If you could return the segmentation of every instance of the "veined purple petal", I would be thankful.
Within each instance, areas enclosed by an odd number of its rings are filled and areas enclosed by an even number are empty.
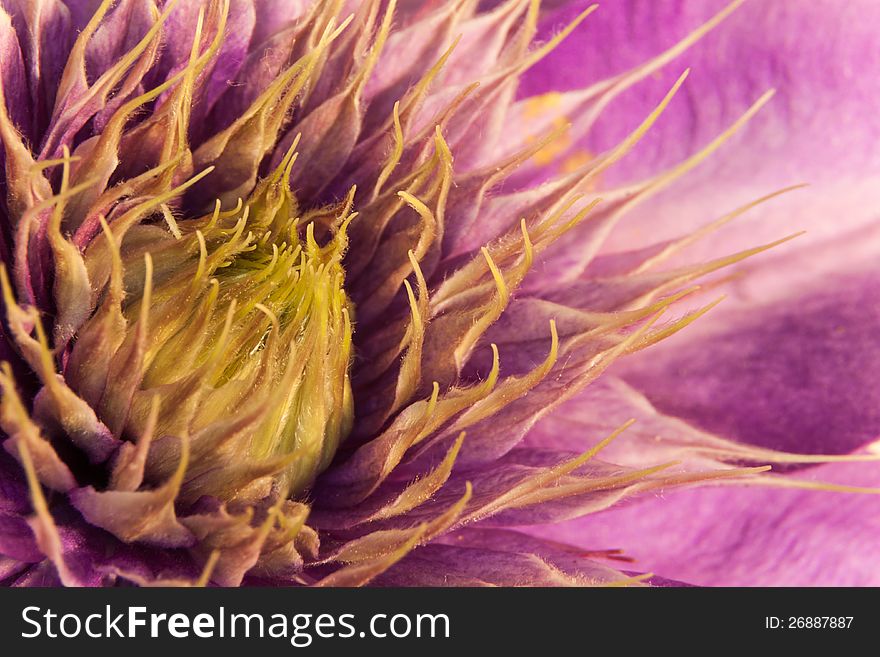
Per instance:
[[[564,524],[530,529],[542,537],[583,545],[624,548],[625,554],[635,560],[631,567],[698,585],[753,586],[878,586],[880,579],[875,560],[880,548],[880,500],[878,496],[758,487],[746,488],[726,486],[667,492],[644,501]],[[837,464],[818,467],[799,476],[810,481],[837,481],[850,485],[877,486],[880,481],[875,468],[864,468],[857,464]]]
[[[2,86],[3,96],[9,116],[18,129],[28,135],[32,135],[31,112],[32,101],[30,97],[27,74],[25,68],[21,46],[18,35],[13,26],[12,17],[0,6],[0,75],[2,75]],[[0,161],[5,161],[5,155],[0,151]]]
[[[510,531],[478,530],[457,532],[445,539],[445,544],[430,545],[415,551],[379,578],[376,583],[380,585],[393,586],[571,586],[598,585],[627,580],[616,569],[586,558],[590,550],[579,550],[560,544],[555,544]]]
[[[13,24],[19,36],[28,76],[30,97],[33,111],[28,131],[34,138],[44,129],[55,103],[55,95],[71,43],[75,37],[71,29],[70,12],[61,0],[4,0],[2,6],[11,15]]]
[[[776,97],[722,151],[679,182],[627,216],[608,241],[608,250],[627,250],[636,245],[674,237],[711,219],[718,207],[735,207],[777,188],[805,181],[812,186],[727,228],[700,244],[690,257],[735,250],[799,230],[810,231],[800,246],[825,240],[844,228],[853,228],[877,219],[877,186],[870,182],[880,174],[880,119],[872,108],[880,90],[877,77],[869,73],[880,61],[880,48],[872,26],[880,14],[880,6],[867,0],[842,4],[833,0],[819,0],[808,4],[747,2],[704,40],[657,74],[626,91],[603,112],[582,147],[595,154],[606,150],[637,123],[655,98],[686,65],[692,70],[684,90],[631,156],[603,176],[603,187],[650,176],[680,161],[712,138],[766,90],[776,88]],[[523,87],[527,94],[569,89],[625,71],[659,53],[726,5],[726,0],[653,2],[638,0],[606,6],[530,73]],[[579,3],[572,3],[547,23],[556,26],[575,14]],[[803,41],[821,25],[822,40]]]
[[[86,69],[88,78],[94,80],[107,70],[140,41],[152,26],[155,18],[154,13],[158,9],[152,0],[128,0],[117,4],[89,42],[86,49]]]
[[[645,393],[662,412],[683,418],[707,430],[748,443],[780,450],[813,453],[846,453],[880,437],[880,347],[876,338],[880,327],[880,279],[871,262],[868,269],[827,274],[800,295],[760,304],[741,304],[713,319],[685,339],[675,336],[655,351],[652,358],[621,364],[620,372],[624,379]],[[780,276],[782,268],[771,271]]]

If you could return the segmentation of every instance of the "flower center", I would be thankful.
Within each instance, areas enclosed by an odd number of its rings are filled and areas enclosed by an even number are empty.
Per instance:
[[[351,197],[339,207],[301,214],[287,183],[294,158],[291,153],[270,177],[261,182],[246,202],[222,213],[218,202],[213,213],[178,222],[167,207],[162,208],[172,233],[156,225],[139,225],[128,231],[116,256],[127,294],[121,310],[128,328],[122,348],[140,355],[140,378],[122,429],[132,439],[144,433],[152,421],[154,438],[147,464],[147,479],[163,480],[175,469],[185,439],[191,455],[180,498],[193,500],[205,494],[227,499],[257,499],[274,490],[284,496],[302,493],[328,464],[352,425],[353,407],[349,373],[352,345],[351,305],[343,289],[344,273],[341,261],[347,245],[346,228],[351,218]],[[102,321],[100,311],[91,322]]]

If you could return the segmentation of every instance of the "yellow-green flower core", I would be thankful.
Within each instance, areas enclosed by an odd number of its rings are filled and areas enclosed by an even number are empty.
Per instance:
[[[154,436],[186,436],[192,449],[182,496],[192,499],[206,493],[229,499],[256,498],[275,486],[287,495],[302,492],[327,465],[351,427],[353,410],[349,372],[352,343],[351,305],[343,289],[344,273],[341,262],[347,244],[346,227],[352,218],[350,197],[341,207],[302,215],[287,183],[294,158],[291,154],[270,177],[263,181],[245,203],[221,213],[219,202],[213,213],[177,223],[169,207],[162,207],[172,235],[159,226],[135,226],[128,232],[111,276],[126,289],[122,312],[128,327],[126,338],[133,350],[142,351],[142,380],[125,423],[125,430],[138,436],[155,420]],[[159,442],[151,451],[147,472],[156,480],[172,473],[185,449],[164,449]],[[113,252],[117,251],[112,235],[106,229],[103,237]],[[91,322],[103,321],[100,311]]]

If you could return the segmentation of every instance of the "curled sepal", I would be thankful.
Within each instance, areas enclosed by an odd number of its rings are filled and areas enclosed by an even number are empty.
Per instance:
[[[66,492],[76,487],[76,480],[68,467],[60,458],[50,443],[42,436],[39,428],[30,418],[16,390],[9,364],[4,362],[0,376],[0,389],[2,393],[0,400],[0,426],[8,436],[3,443],[4,449],[14,457],[20,460],[19,442],[26,442],[38,480],[50,489],[62,492]]]
[[[50,348],[38,314],[32,307],[22,308],[15,301],[5,268],[0,265],[0,279],[8,320],[14,337],[25,358],[38,375],[43,385],[34,400],[33,417],[48,433],[58,433],[85,452],[91,462],[100,463],[106,461],[119,444],[110,431],[98,418],[91,406],[70,388],[61,374],[56,371],[53,352]],[[36,338],[31,336],[32,331],[36,333]]]
[[[140,542],[161,547],[182,547],[192,545],[195,541],[193,534],[177,520],[174,503],[185,475],[189,459],[189,443],[185,438],[177,471],[165,484],[153,490],[141,491],[111,490],[100,492],[89,486],[72,491],[70,501],[90,523],[108,531],[125,542]]]
[[[213,554],[219,554],[211,577],[212,581],[222,586],[239,586],[245,575],[256,568],[255,575],[284,574],[290,579],[302,569],[303,558],[296,550],[295,540],[304,525],[309,509],[304,505],[280,498],[272,507],[259,513],[252,505],[230,512],[228,507],[208,498],[202,502],[197,513],[186,517],[181,520],[199,540],[192,550],[197,559],[205,561]]]

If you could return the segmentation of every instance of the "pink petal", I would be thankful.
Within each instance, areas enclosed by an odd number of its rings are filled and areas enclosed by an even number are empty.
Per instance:
[[[545,538],[594,547],[619,548],[636,560],[632,568],[699,585],[755,586],[880,586],[880,572],[876,567],[880,546],[880,500],[878,496],[758,487],[727,487],[671,491],[635,504],[553,527],[547,526],[530,530]],[[868,486],[880,485],[877,468],[866,468],[859,464],[838,464],[819,467],[801,475],[805,479]]]
[[[880,370],[880,347],[876,338],[880,322],[880,298],[876,292],[880,277],[873,266],[859,270],[825,274],[801,295],[763,303],[733,303],[730,310],[700,322],[652,349],[651,358],[635,358],[622,362],[619,371],[626,380],[644,393],[662,412],[683,418],[708,431],[756,445],[789,451],[816,453],[846,453],[880,437],[880,389],[876,373]],[[785,276],[784,268],[772,269],[777,276]],[[808,268],[809,258],[799,264]]]
[[[799,230],[809,230],[800,247],[875,220],[878,193],[880,118],[875,109],[880,83],[870,72],[880,63],[880,48],[872,26],[880,16],[880,4],[863,0],[843,4],[830,0],[805,3],[746,3],[708,36],[657,75],[637,84],[610,105],[596,123],[585,145],[593,154],[610,148],[646,114],[651,105],[686,66],[693,70],[681,93],[635,151],[605,175],[603,188],[652,175],[680,161],[708,142],[770,87],[778,90],[775,97],[732,142],[681,181],[628,216],[606,244],[609,250],[625,250],[685,233],[719,214],[776,188],[800,182],[811,183],[811,187],[742,220],[702,244],[694,255],[736,250]],[[636,1],[606,4],[529,75],[523,89],[528,95],[551,90],[577,88],[631,68],[667,48],[728,4],[727,0]],[[581,3],[572,3],[547,24],[557,26],[576,13]]]

